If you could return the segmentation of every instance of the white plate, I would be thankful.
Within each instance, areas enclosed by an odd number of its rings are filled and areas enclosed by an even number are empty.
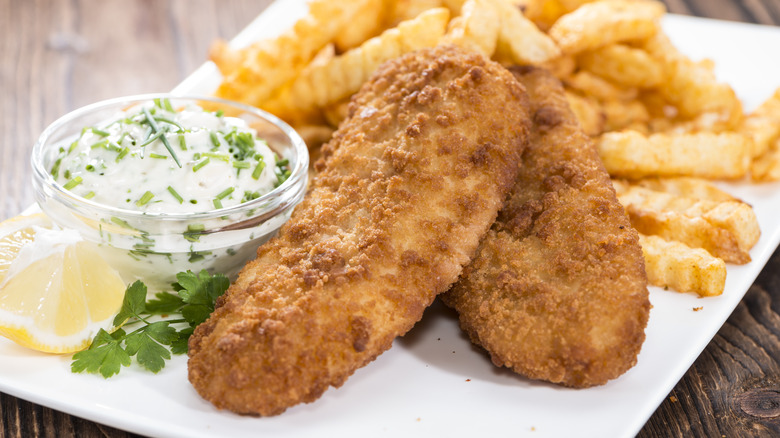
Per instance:
[[[122,429],[150,436],[211,437],[286,436],[290,437],[319,436],[363,437],[383,434],[413,437],[448,436],[486,436],[510,433],[514,436],[551,437],[631,437],[635,435],[723,324],[757,276],[780,241],[780,184],[761,185],[731,184],[723,187],[755,206],[763,236],[751,252],[754,261],[744,266],[729,266],[726,290],[721,297],[705,299],[651,288],[652,309],[645,343],[636,366],[620,378],[599,388],[572,390],[525,379],[495,366],[459,331],[454,314],[439,304],[434,305],[415,328],[373,363],[357,372],[340,389],[331,389],[315,403],[293,407],[280,416],[269,418],[243,417],[217,410],[199,397],[186,379],[186,357],[177,357],[157,376],[130,368],[108,381],[96,376],[69,373],[70,357],[36,354],[5,340],[0,340],[0,391],[71,414]],[[780,60],[760,51],[759,47],[780,47],[780,29],[668,15],[662,24],[680,49],[694,58],[709,57],[716,61],[718,77],[731,83],[750,110],[780,86]],[[301,0],[274,3],[234,41],[237,46],[287,27],[304,9]],[[209,92],[219,82],[214,66],[208,63],[176,90]]]

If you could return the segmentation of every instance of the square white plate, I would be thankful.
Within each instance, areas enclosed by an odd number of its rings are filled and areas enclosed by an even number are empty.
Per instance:
[[[290,437],[324,436],[357,437],[387,435],[413,437],[448,436],[488,436],[510,433],[514,436],[551,437],[631,437],[636,434],[727,319],[780,242],[780,184],[755,185],[723,183],[722,187],[754,206],[762,231],[761,239],[751,252],[752,262],[743,266],[729,265],[726,291],[722,296],[708,299],[651,288],[652,309],[645,343],[636,366],[620,378],[600,387],[577,391],[532,381],[493,366],[485,354],[471,345],[459,329],[455,315],[438,303],[427,311],[422,321],[405,337],[397,340],[393,348],[367,367],[359,370],[340,389],[330,389],[315,403],[293,407],[280,416],[269,418],[243,417],[217,410],[198,396],[186,379],[186,357],[177,357],[157,376],[131,367],[110,380],[69,372],[70,357],[37,354],[0,338],[0,391],[106,425],[150,436],[213,437],[285,436]],[[677,47],[695,59],[707,57],[716,61],[718,76],[733,86],[749,111],[780,87],[780,59],[758,48],[780,47],[780,29],[670,15],[662,23]],[[303,0],[275,2],[232,42],[238,47],[262,36],[272,35],[289,26],[305,9]],[[215,66],[208,63],[177,87],[176,92],[210,92],[220,82]]]

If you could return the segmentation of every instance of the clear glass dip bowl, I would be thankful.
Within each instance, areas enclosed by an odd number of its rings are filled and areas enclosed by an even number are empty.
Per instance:
[[[222,273],[232,278],[245,263],[255,257],[257,247],[272,237],[289,217],[295,205],[302,201],[306,188],[309,156],[304,141],[291,127],[273,115],[246,105],[210,97],[157,94],[124,97],[99,102],[71,112],[51,124],[38,139],[32,152],[33,182],[37,202],[43,211],[59,226],[78,230],[84,239],[97,243],[107,261],[118,270],[127,283],[141,279],[152,290],[170,290],[170,284],[176,281],[175,274],[185,270],[196,272],[204,269],[212,273]],[[78,137],[84,127],[99,125],[131,107],[156,99],[169,99],[175,108],[193,103],[212,111],[222,109],[226,116],[239,117],[257,131],[258,138],[265,139],[271,149],[283,159],[289,160],[290,177],[276,189],[258,198],[238,205],[197,213],[164,212],[150,213],[104,205],[76,195],[55,181],[50,171],[62,146],[66,147]]]

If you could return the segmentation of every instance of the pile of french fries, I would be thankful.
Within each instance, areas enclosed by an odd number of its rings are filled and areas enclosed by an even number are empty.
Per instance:
[[[750,180],[760,182],[780,180],[780,89],[750,115],[746,115],[732,87],[715,79],[711,60],[693,61],[678,51],[661,29],[660,20],[667,11],[661,2],[644,0],[310,0],[308,13],[282,35],[235,50],[223,42],[215,43],[210,54],[225,78],[215,94],[263,108],[288,121],[303,135],[315,155],[318,146],[327,140],[346,114],[346,103],[381,63],[411,51],[444,43],[456,44],[479,52],[505,65],[535,65],[547,68],[563,82],[572,110],[594,141],[632,223],[640,233],[650,284],[705,296],[721,295],[725,286],[726,263],[742,264],[750,262],[749,251],[761,235],[753,208],[715,187],[708,180]]]

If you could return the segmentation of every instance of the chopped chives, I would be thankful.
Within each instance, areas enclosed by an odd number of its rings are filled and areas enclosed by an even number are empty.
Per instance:
[[[140,147],[144,147],[148,145],[156,140],[165,134],[165,132],[163,131],[158,131],[153,135],[148,138],[145,142],[140,145]]]
[[[201,155],[221,160],[227,162],[230,160],[230,156],[228,154],[224,154],[211,152],[205,152]]]
[[[89,163],[86,167],[85,165],[85,169],[90,172],[94,172],[95,168],[94,165],[90,164]]]
[[[159,154],[154,153],[150,153],[150,158],[163,159],[167,159],[167,156]]]
[[[205,230],[205,225],[200,223],[192,223],[194,224],[189,224],[187,228],[189,233],[190,232],[201,232]]]
[[[170,194],[181,204],[183,203],[183,198],[170,186],[168,186],[167,189]]]
[[[221,199],[214,199],[213,202],[213,204],[216,209],[220,209],[224,207],[223,206],[220,200]]]
[[[264,161],[260,161],[253,171],[252,176],[253,179],[258,180],[262,172],[265,167],[265,163]]]
[[[94,191],[91,191],[85,195],[84,198],[86,199],[90,199],[94,197],[96,195]]]
[[[154,117],[156,121],[162,122],[173,125],[177,127],[179,131],[184,131],[184,128],[178,123],[174,121],[164,117],[160,116],[156,116]]]
[[[245,169],[250,168],[251,164],[249,162],[241,161],[234,161],[233,163],[233,167],[239,169]]]
[[[61,157],[57,159],[52,167],[51,172],[52,176],[56,179],[58,178],[59,174],[59,170],[63,157]]]
[[[183,133],[179,133],[178,136],[179,145],[182,150],[187,150],[187,147],[185,137]]]
[[[154,194],[149,191],[146,191],[139,200],[138,200],[134,203],[138,206],[142,206],[148,203],[154,196]]]
[[[116,162],[118,162],[122,159],[129,153],[129,149],[126,147],[124,147],[119,153],[116,158]]]
[[[70,190],[82,183],[83,180],[81,176],[77,176],[68,182],[63,186],[66,190]]]
[[[106,137],[110,135],[111,134],[107,132],[93,127],[91,127],[90,130],[93,133],[102,137]]]
[[[224,111],[221,109],[220,109],[216,111],[215,114],[218,117],[222,117],[224,115]]]
[[[91,149],[102,148],[108,149],[107,148],[108,144],[108,140],[106,139],[105,139],[90,145]]]
[[[146,107],[142,107],[143,112],[146,119],[153,131],[157,132],[160,131],[158,126],[156,122]],[[168,141],[166,136],[162,135],[161,139],[166,148],[167,149],[178,166],[181,168],[181,164],[176,154]]]
[[[169,99],[165,98],[162,101],[165,109],[170,112],[175,112],[175,111]]]
[[[210,137],[210,139],[215,148],[218,148],[220,145],[220,141],[215,131],[210,131],[209,135]]]
[[[77,139],[77,141],[72,142],[68,150],[68,153],[70,153],[78,146],[79,142]]]
[[[262,195],[259,192],[255,191],[256,192],[249,191],[245,191],[241,203],[247,202],[258,198]]]
[[[233,187],[229,187],[229,188],[224,190],[217,195],[216,194],[216,198],[220,200],[223,199],[231,194],[236,189]]]
[[[193,172],[196,172],[206,165],[210,162],[210,158],[208,157],[206,157],[206,158],[197,163],[193,166]]]

